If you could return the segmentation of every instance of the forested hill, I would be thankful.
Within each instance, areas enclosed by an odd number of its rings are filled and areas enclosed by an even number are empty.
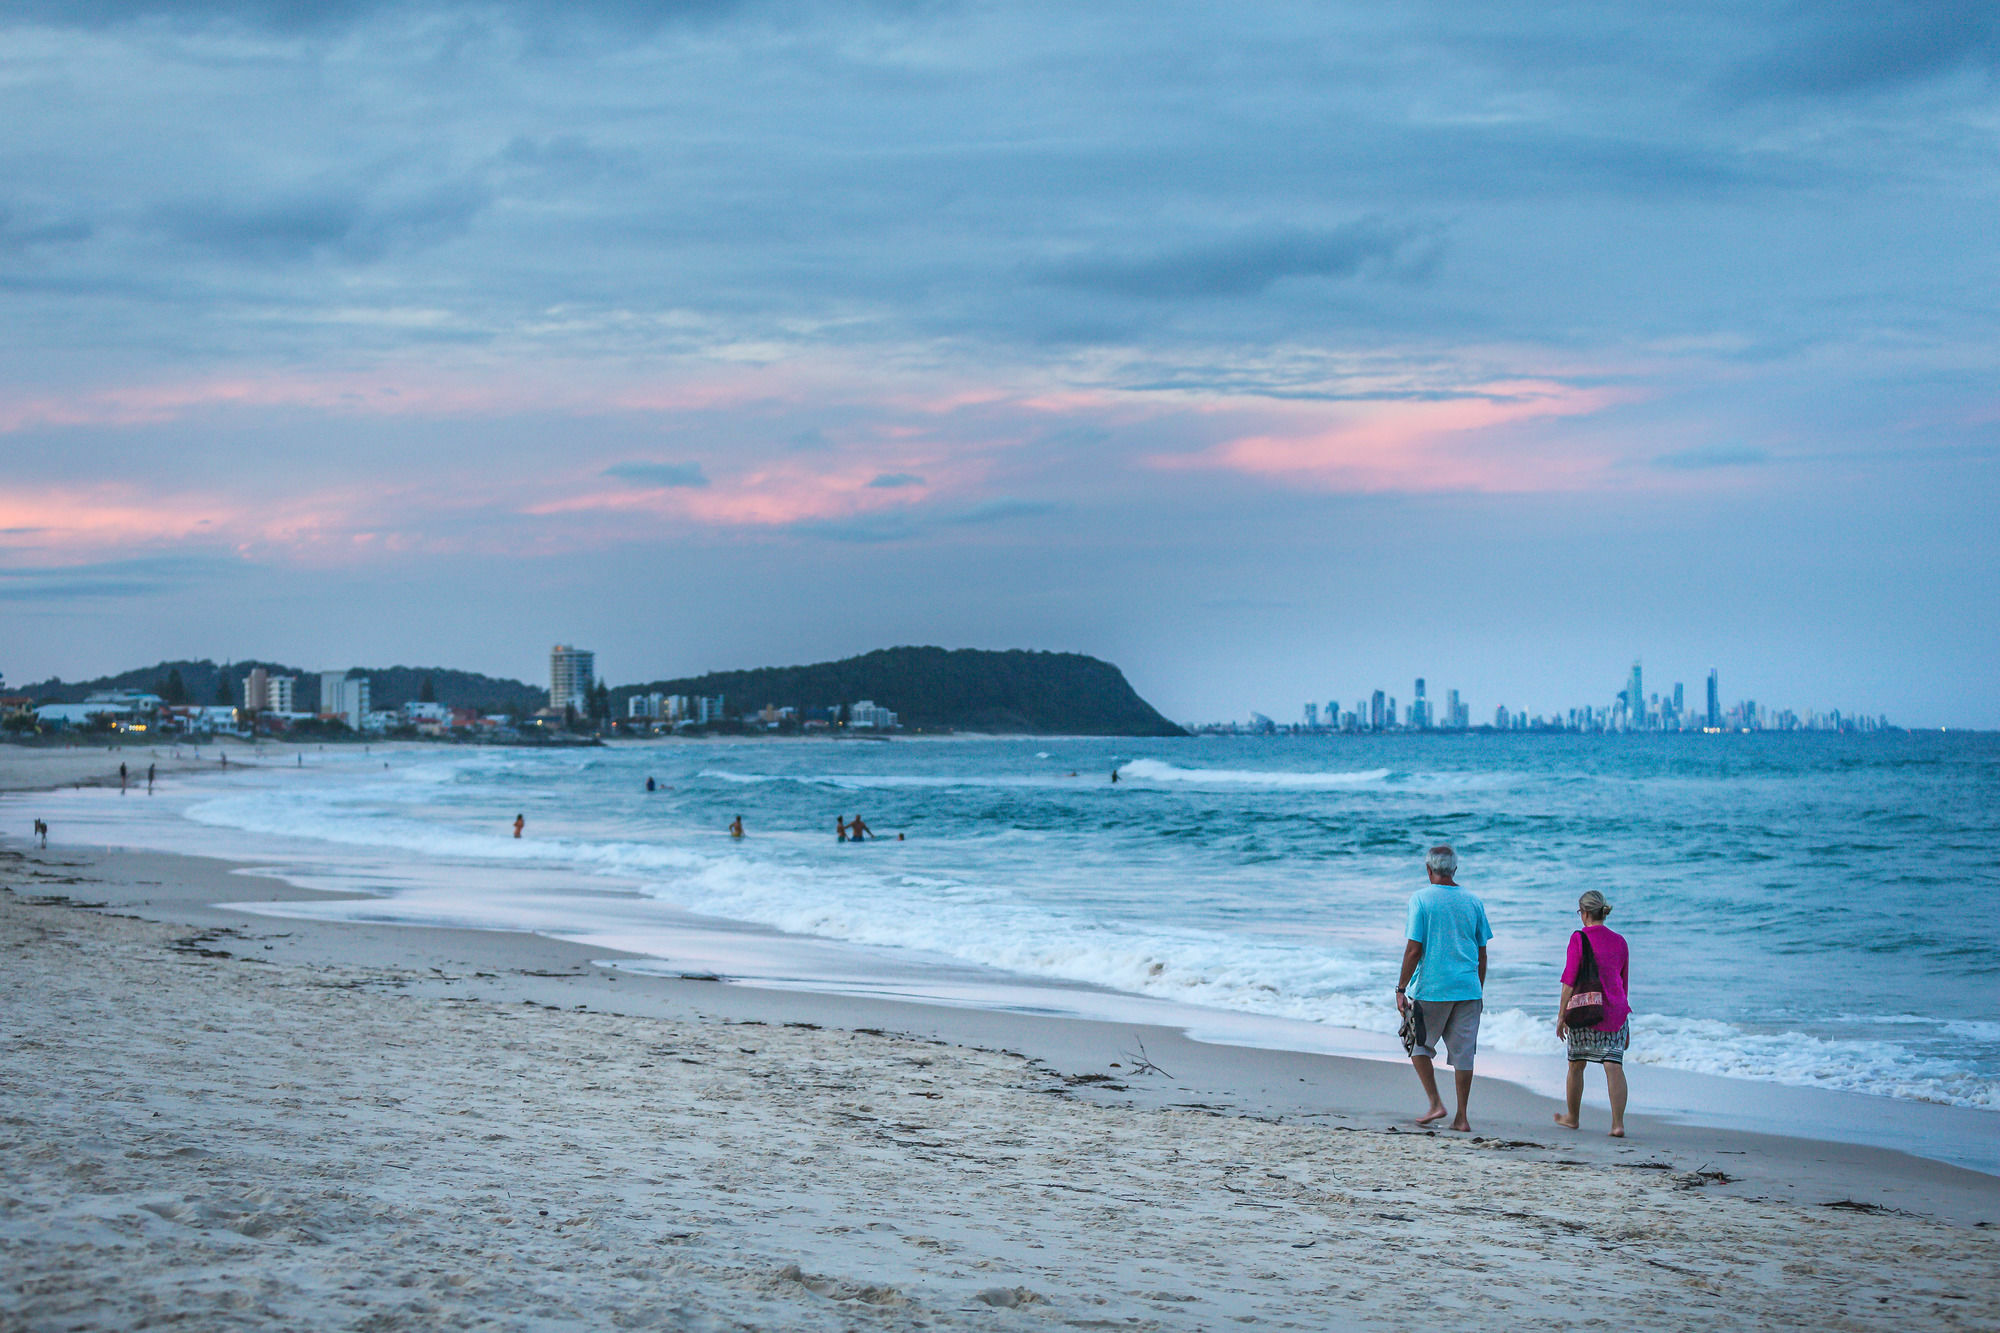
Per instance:
[[[94,690],[137,689],[159,694],[171,703],[209,704],[224,701],[241,704],[241,681],[254,667],[263,666],[271,676],[297,676],[295,707],[304,712],[318,709],[318,673],[274,662],[247,660],[220,665],[205,659],[171,661],[82,682],[49,681],[9,687],[10,692],[29,696],[37,702],[81,702]],[[547,704],[547,689],[518,681],[440,667],[358,668],[371,681],[371,702],[376,709],[393,709],[423,696],[426,680],[437,703],[505,713],[532,711]]]
[[[721,672],[613,690],[614,715],[624,716],[626,699],[636,693],[724,696],[729,714],[756,709],[767,703],[810,710],[869,700],[898,713],[903,727],[1011,734],[1170,736],[1184,733],[1136,694],[1115,665],[1081,654],[1022,651],[947,650],[935,647],[898,647],[833,662],[801,666]]]

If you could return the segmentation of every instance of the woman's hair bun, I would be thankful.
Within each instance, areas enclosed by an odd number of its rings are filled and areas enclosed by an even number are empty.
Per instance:
[[[1600,891],[1588,890],[1579,897],[1578,906],[1580,910],[1597,919],[1602,919],[1608,916],[1613,908]]]

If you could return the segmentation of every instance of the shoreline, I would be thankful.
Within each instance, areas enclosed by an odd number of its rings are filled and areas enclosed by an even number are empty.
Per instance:
[[[1578,1159],[1608,1166],[1628,1158],[1669,1161],[1677,1171],[1712,1167],[1731,1157],[1746,1174],[1712,1192],[1812,1204],[1850,1198],[1961,1225],[2000,1224],[2000,1176],[1890,1147],[1716,1126],[1647,1110],[1636,1097],[1623,1142],[1602,1134],[1603,1109],[1586,1100],[1583,1130],[1566,1132],[1551,1121],[1559,1102],[1507,1077],[1482,1073],[1475,1087],[1471,1137],[1412,1125],[1422,1099],[1405,1061],[1207,1040],[1176,1026],[732,982],[709,974],[681,975],[622,965],[661,963],[656,957],[524,931],[313,918],[272,911],[287,902],[372,901],[367,895],[303,888],[246,863],[163,852],[53,848],[42,856],[63,857],[88,874],[94,910],[126,913],[164,925],[274,936],[268,962],[481,972],[504,967],[525,981],[497,972],[476,990],[487,1002],[552,1004],[632,1017],[679,1015],[720,1022],[815,1023],[832,1030],[892,1032],[963,1047],[1019,1052],[1085,1082],[1072,1094],[1102,1104],[1148,1109],[1195,1106],[1218,1113],[1276,1120],[1339,1120],[1360,1127],[1466,1140],[1508,1140],[1530,1160]],[[1138,1048],[1172,1075],[1145,1082],[1124,1072]],[[458,1000],[457,981],[417,982],[404,987],[411,995]],[[1757,1091],[1872,1102],[1891,1100],[1818,1090],[1746,1085]]]
[[[1361,1083],[1380,1089],[1369,1105],[1390,1116],[1405,1094],[1414,1100],[1414,1079],[1392,1038],[1377,1033],[1200,1006],[1100,987],[968,968],[930,977],[923,966],[883,961],[893,973],[874,975],[867,948],[738,921],[684,914],[664,923],[645,954],[540,935],[549,945],[580,950],[626,982],[676,982],[680,970],[719,973],[733,994],[759,989],[790,997],[780,1008],[879,1003],[958,1017],[929,1019],[932,1028],[989,1037],[991,1027],[970,1017],[981,1011],[1012,1019],[1139,1029],[1180,1045],[1356,1062],[1375,1071]],[[1672,1132],[1730,1131],[1792,1142],[1873,1148],[2000,1179],[2000,1145],[1991,1133],[1995,1112],[1879,1095],[1691,1072],[1655,1064],[1633,1065],[1635,1114]],[[228,872],[207,906],[227,903],[251,866],[291,880],[243,914],[320,930],[346,925],[395,930],[479,930],[476,926],[344,921],[287,911],[283,904],[323,900],[388,901],[375,895],[328,892],[306,886],[319,876],[239,848],[230,861],[212,861]],[[1480,1089],[1503,1089],[1510,1100],[1510,1135],[1540,1129],[1529,1102],[1554,1109],[1563,1074],[1560,1058],[1482,1051]],[[47,755],[24,764],[0,764],[0,797],[52,788],[21,783],[22,772],[44,769]],[[1605,1113],[1601,1078],[1586,1080],[1585,1125]],[[645,899],[635,889],[593,876],[581,882],[586,891]],[[86,771],[118,756],[81,750],[67,757]],[[384,760],[434,746],[375,745]],[[173,772],[217,772],[217,766],[182,759]],[[87,774],[62,786],[107,786],[106,774]],[[272,746],[264,755],[274,758],[310,748]],[[534,879],[558,871],[507,871]],[[1205,1068],[1208,1062],[1183,1055],[1182,1065]],[[197,844],[179,849],[207,863]],[[117,855],[176,855],[131,849]],[[259,766],[235,759],[234,769]]]
[[[27,851],[0,843],[0,989],[8,1015],[0,1162],[0,1315],[21,1328],[124,1328],[177,1319],[242,1327],[583,1327],[990,1328],[999,1317],[1078,1327],[1408,1327],[1453,1321],[1576,1323],[1580,1264],[1597,1299],[1634,1326],[1988,1327],[2000,1295],[2000,1179],[1884,1150],[1662,1123],[1634,1113],[1626,1140],[1556,1130],[1545,1098],[1484,1078],[1474,1091],[1472,1136],[1414,1129],[1410,1071],[1383,1062],[1205,1044],[1168,1029],[648,976],[602,965],[610,952],[527,933],[271,918],[236,905],[330,898],[222,861],[150,852]],[[1452,1272],[1446,1283],[1411,1283],[1416,1269]],[[1137,1073],[1137,1051],[1168,1073]]]

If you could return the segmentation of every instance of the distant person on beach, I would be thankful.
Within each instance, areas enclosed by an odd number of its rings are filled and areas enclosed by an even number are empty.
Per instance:
[[[1396,988],[1397,1009],[1405,1017],[1401,1035],[1429,1104],[1416,1123],[1424,1126],[1442,1119],[1447,1112],[1438,1090],[1433,1062],[1440,1041],[1447,1047],[1447,1057],[1454,1070],[1457,1112],[1449,1128],[1469,1132],[1467,1110],[1483,1002],[1483,984],[1488,964],[1487,943],[1493,937],[1482,900],[1454,883],[1459,860],[1451,846],[1432,846],[1425,860],[1430,885],[1413,894],[1408,905],[1405,951]]]
[[[149,762],[147,774],[147,790],[149,795],[152,794],[156,775],[156,764]]]
[[[34,832],[39,841],[41,848],[47,849],[48,825],[45,820],[37,819],[34,822]]]
[[[1603,1066],[1611,1108],[1610,1136],[1624,1138],[1624,1117],[1628,1089],[1621,1062],[1629,1044],[1629,953],[1626,940],[1603,925],[1612,908],[1600,891],[1590,890],[1581,895],[1577,908],[1582,925],[1569,939],[1556,1020],[1556,1036],[1566,1042],[1569,1063],[1566,1084],[1566,1112],[1555,1113],[1554,1122],[1568,1129],[1578,1129],[1586,1063],[1596,1062]]]
[[[119,771],[121,795],[125,792],[127,784],[128,775],[127,766],[124,762],[121,762]]]
[[[742,818],[739,813],[732,821],[728,830],[732,839],[742,839],[745,835]]]
[[[523,814],[517,813],[517,817],[513,823],[513,837],[517,839],[521,839],[525,825],[525,819]]]
[[[874,832],[865,823],[860,815],[856,814],[851,820],[849,826],[850,841],[857,843],[862,841],[864,837],[875,838]]]

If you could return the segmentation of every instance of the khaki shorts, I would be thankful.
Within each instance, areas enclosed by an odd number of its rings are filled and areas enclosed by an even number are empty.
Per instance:
[[[1411,1050],[1411,1055],[1435,1058],[1440,1042],[1448,1049],[1447,1061],[1454,1069],[1470,1071],[1474,1065],[1483,999],[1454,1001],[1417,1001],[1422,1011],[1424,1039]]]

